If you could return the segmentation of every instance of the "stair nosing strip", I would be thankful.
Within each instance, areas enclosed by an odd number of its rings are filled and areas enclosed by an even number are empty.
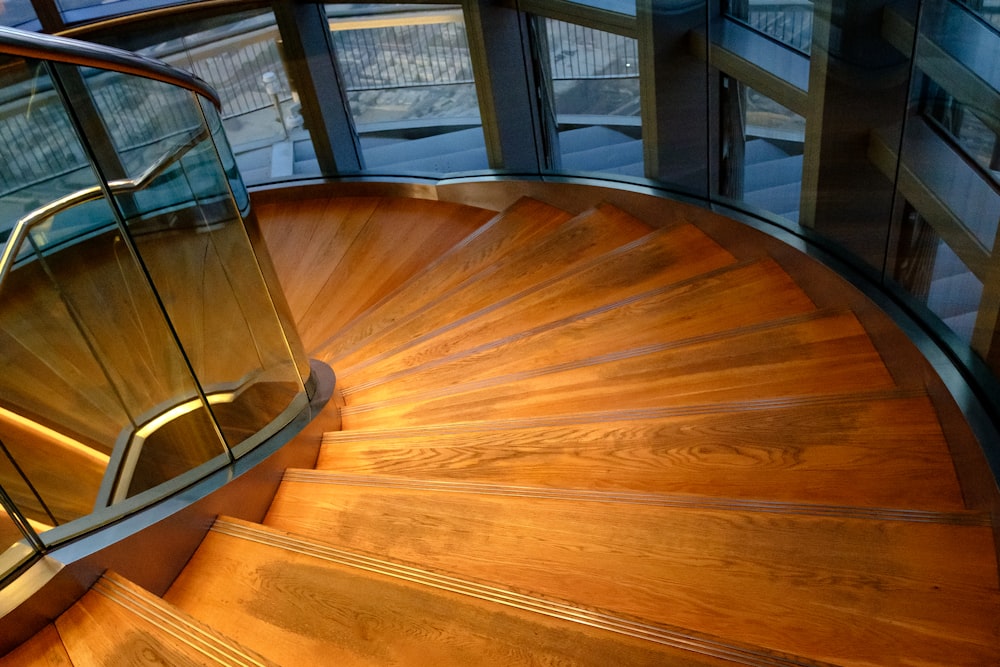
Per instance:
[[[460,359],[468,358],[476,354],[550,331],[555,330],[561,327],[607,313],[623,307],[630,306],[645,300],[667,295],[671,292],[679,290],[703,280],[712,279],[723,273],[746,268],[766,260],[762,259],[751,259],[728,265],[673,283],[651,289],[578,313],[466,349],[458,351],[441,358],[433,360],[344,388],[343,392],[346,397],[386,383],[392,382],[406,376],[432,369]]]
[[[565,270],[482,308],[434,329],[391,349],[382,352],[341,370],[341,377],[347,377],[352,373],[363,369],[376,362],[387,359],[416,344],[431,339],[439,334],[471,321],[486,313],[492,312],[517,300],[591,268],[610,254],[624,252],[652,235],[665,234],[670,230],[683,226],[683,224],[660,229],[654,229],[627,243],[590,258],[579,265],[570,266]],[[480,274],[475,274],[450,290],[449,295],[459,287],[474,283]],[[583,212],[560,225],[557,229],[583,215],[595,213],[596,207]],[[416,314],[425,310],[426,305],[403,320],[393,323],[394,328],[402,322],[408,321]],[[445,295],[433,302],[438,303],[444,300]],[[732,258],[732,254],[722,249]],[[356,347],[351,352],[357,351]]]
[[[676,494],[665,494],[624,491],[605,491],[437,480],[428,480],[400,477],[343,474],[327,471],[303,469],[287,469],[282,481],[305,483],[399,489],[582,502],[598,502],[708,511],[734,511],[828,518],[915,523],[928,523],[959,526],[988,527],[992,525],[988,514],[974,510],[958,511],[946,511],[837,505]]]
[[[356,316],[355,320],[359,321],[383,306],[398,295],[414,278],[428,274],[439,266],[452,252],[456,252],[465,248],[480,236],[486,233],[499,223],[506,210],[499,211],[489,220],[446,251],[446,253],[440,256],[411,277],[378,302]],[[338,358],[351,354],[364,345],[367,340],[380,332],[374,332],[357,341],[349,348],[338,353]],[[314,347],[313,352],[323,349],[336,341],[338,335],[334,334]]]
[[[761,647],[745,647],[699,636],[690,630],[676,629],[620,617],[610,613],[585,608],[480,583],[340,549],[263,527],[238,524],[221,517],[211,526],[213,532],[291,551],[341,565],[518,609],[597,628],[638,639],[693,652],[702,655],[732,660],[746,665],[783,667],[796,666],[822,667],[828,664],[770,651]]]
[[[654,343],[577,360],[517,372],[439,388],[415,392],[403,396],[354,405],[348,405],[341,408],[342,415],[359,414],[408,403],[445,397],[457,393],[465,393],[484,389],[501,384],[526,380],[601,364],[610,363],[691,346],[720,341],[737,336],[756,334],[794,324],[799,324],[829,317],[836,317],[849,314],[856,317],[849,308],[830,308],[817,310],[730,330],[659,343]]]
[[[234,645],[190,622],[164,605],[168,603],[157,597],[155,604],[152,600],[141,597],[108,576],[101,576],[92,587],[93,590],[178,640],[197,652],[221,663],[238,667],[267,667],[272,664],[248,654],[243,647]]]
[[[906,400],[927,397],[927,393],[919,389],[895,389],[844,394],[816,395],[735,401],[649,408],[637,408],[501,420],[489,420],[419,425],[385,429],[354,429],[326,432],[323,438],[332,442],[347,442],[402,435],[432,433],[459,433],[543,427],[555,427],[589,423],[652,420],[730,412],[737,413],[810,406],[863,403],[878,400]]]

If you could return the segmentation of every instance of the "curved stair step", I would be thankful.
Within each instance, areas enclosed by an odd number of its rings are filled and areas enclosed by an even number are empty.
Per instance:
[[[117,665],[136,664],[137,657],[150,664],[249,667],[264,667],[276,664],[235,642],[208,625],[200,622],[172,605],[113,573],[107,573],[72,607],[54,622],[73,665]]]
[[[269,217],[266,240],[279,275],[306,349],[310,349],[329,338],[329,332],[338,330],[359,314],[391,292],[430,262],[494,217],[494,211],[440,201],[403,198],[344,197],[272,202],[259,206],[258,215]]]
[[[679,629],[652,627],[625,618],[496,587],[329,546],[285,532],[229,518],[219,518],[187,568],[165,597],[287,665],[351,664],[356,665],[535,665],[539,664],[610,665],[709,665],[739,664],[798,664],[781,657],[772,663],[766,651],[688,634]]]
[[[626,411],[582,414],[560,419],[509,420],[370,431],[341,431],[326,433],[316,468],[340,473],[551,487],[723,496],[778,501],[955,511],[965,508],[949,451],[933,406],[926,396],[863,393],[846,397],[829,397],[775,405],[764,402],[708,406],[669,410]]]
[[[516,294],[530,286],[559,274],[575,264],[583,263],[612,249],[648,234],[652,230],[649,226],[614,207],[603,205],[573,218],[530,247],[510,254],[497,263],[470,277],[423,308],[419,308],[410,316],[396,322],[394,327],[367,340],[368,344],[388,352],[404,346],[423,334],[447,323],[458,321],[507,296]],[[338,376],[345,376],[375,360],[366,347],[341,357],[338,363]]]
[[[613,303],[603,305],[502,338],[421,364],[410,355],[370,366],[343,379],[344,393],[350,403],[365,403],[417,393],[430,387],[439,388],[529,371],[535,368],[562,365],[627,349],[692,338],[814,311],[815,305],[773,261],[761,261],[745,265],[725,268],[681,283],[659,288]]]
[[[341,409],[345,429],[414,425],[488,419],[533,417],[621,408],[649,408],[772,398],[789,398],[894,389],[896,385],[854,314],[822,311],[715,334],[626,350],[574,362],[434,389],[405,397],[366,404],[350,404]]]
[[[374,375],[383,364],[397,364],[404,367],[412,367],[447,356],[459,350],[467,349],[590,309],[636,295],[661,285],[670,285],[735,263],[735,258],[692,225],[686,224],[659,230],[568,270],[508,298],[499,299],[459,322],[445,323],[415,339],[394,354],[384,354],[364,368],[364,375]],[[342,370],[339,377],[346,377]]]
[[[417,567],[587,607],[591,606],[656,625],[687,628],[710,636],[733,637],[768,650],[844,665],[878,665],[885,656],[955,665],[995,664],[1000,658],[1000,647],[995,642],[995,612],[1000,601],[989,518],[974,514],[883,512],[860,513],[856,508],[805,508],[715,499],[694,498],[687,504],[655,496],[640,498],[586,491],[546,489],[543,495],[519,488],[443,489],[441,483],[327,476],[315,471],[288,472],[264,523],[337,548],[346,548]]]
[[[365,339],[388,328],[417,309],[435,301],[470,277],[497,262],[516,250],[528,247],[570,219],[571,215],[562,210],[529,198],[522,198],[458,243],[390,294],[347,324],[317,350],[332,364],[337,364],[347,352],[355,350]]]

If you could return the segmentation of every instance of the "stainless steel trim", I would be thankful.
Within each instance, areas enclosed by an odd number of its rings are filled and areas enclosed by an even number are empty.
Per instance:
[[[182,87],[210,99],[217,108],[221,109],[221,101],[215,90],[200,78],[170,66],[160,61],[115,48],[52,35],[31,32],[0,26],[0,53],[34,59],[108,70],[147,78]]]

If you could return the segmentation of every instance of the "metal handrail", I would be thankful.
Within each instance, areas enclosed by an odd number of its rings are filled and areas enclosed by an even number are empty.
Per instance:
[[[59,213],[79,205],[102,198],[105,192],[99,184],[66,195],[34,210],[18,220],[13,227],[0,256],[0,288],[11,270],[24,240],[32,228],[50,219]],[[191,147],[208,137],[208,130],[203,128],[187,141],[162,156],[137,177],[130,179],[118,179],[108,182],[109,192],[116,194],[128,194],[142,190],[167,169],[182,158]]]
[[[0,26],[0,53],[27,58],[101,69],[148,78],[184,88],[209,99],[217,109],[221,109],[221,101],[214,89],[202,79],[157,60],[115,48],[57,36],[31,32]]]

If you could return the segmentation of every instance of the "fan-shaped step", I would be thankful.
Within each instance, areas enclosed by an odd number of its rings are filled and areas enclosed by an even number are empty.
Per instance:
[[[573,414],[611,409],[673,407],[693,404],[804,397],[895,389],[895,384],[860,323],[851,313],[819,312],[713,334],[618,351],[607,355],[468,382],[454,381],[446,386],[395,399],[363,404],[350,404],[342,409],[344,428],[368,428]]]
[[[439,201],[399,198],[343,197],[270,202],[258,206],[258,215],[267,218],[266,238],[291,310],[296,314],[299,331],[308,350],[319,344],[361,312],[384,297],[429,263],[495,216],[493,211]]]
[[[382,350],[391,351],[411,343],[416,338],[445,324],[456,322],[505,298],[559,274],[576,264],[581,264],[610,250],[648,234],[652,230],[648,225],[611,206],[601,206],[570,220],[533,245],[508,255],[499,262],[470,277],[426,306],[415,310],[410,316],[398,321],[392,329],[367,339],[367,344]],[[347,354],[338,361],[337,375],[348,376],[354,366],[369,362],[371,353],[366,347]]]
[[[160,664],[169,665],[230,665],[234,667],[260,667],[275,664],[230,639],[125,579],[109,573],[100,579],[85,596],[56,620],[56,628],[72,664],[77,666],[98,665]]]
[[[732,663],[710,657],[720,654],[760,660],[766,653],[661,628],[645,626],[624,619],[478,583],[327,546],[284,532],[226,518],[218,520],[183,573],[165,597],[285,665],[534,665],[538,664],[609,665],[719,665]],[[693,647],[682,651],[677,645]]]
[[[431,262],[413,277],[379,302],[336,332],[331,341],[320,347],[319,352],[336,366],[345,353],[354,350],[361,341],[386,329],[416,310],[433,302],[475,274],[500,261],[512,252],[529,247],[571,218],[565,211],[528,198],[523,198],[455,245],[437,260]]]
[[[431,360],[441,359],[451,354],[561,320],[592,309],[603,307],[665,285],[671,285],[735,263],[735,258],[693,226],[686,224],[659,230],[559,274],[506,299],[501,299],[454,323],[446,323],[414,340],[396,353],[373,350],[371,359],[355,368],[357,375],[349,384],[359,384],[366,378],[389,374],[400,368],[412,368]],[[342,380],[350,374],[341,373]]]
[[[587,310],[428,362],[422,365],[410,354],[368,367],[347,376],[344,391],[349,403],[366,403],[391,398],[395,399],[430,388],[440,389],[459,382],[465,383],[573,363],[627,349],[698,337],[813,311],[814,304],[774,262],[769,260],[717,271],[677,284],[654,289],[605,306],[599,303]]]
[[[988,517],[971,513],[931,513],[740,501],[732,499],[599,492],[405,481],[398,478],[342,477],[315,471],[289,471],[264,523],[339,548],[348,548],[425,569],[647,621],[658,626],[681,627],[712,636],[729,637],[774,651],[843,665],[882,664],[888,658],[970,666],[1000,661],[1000,648],[995,642],[995,614],[998,603],[996,563]]]
[[[875,394],[861,394],[852,398],[823,398],[776,405],[765,402],[607,413],[517,421],[509,420],[390,430],[333,432],[326,434],[316,468],[343,473],[547,487],[705,495],[775,501],[959,511],[965,507],[948,449],[932,405],[926,397],[898,397]]]

